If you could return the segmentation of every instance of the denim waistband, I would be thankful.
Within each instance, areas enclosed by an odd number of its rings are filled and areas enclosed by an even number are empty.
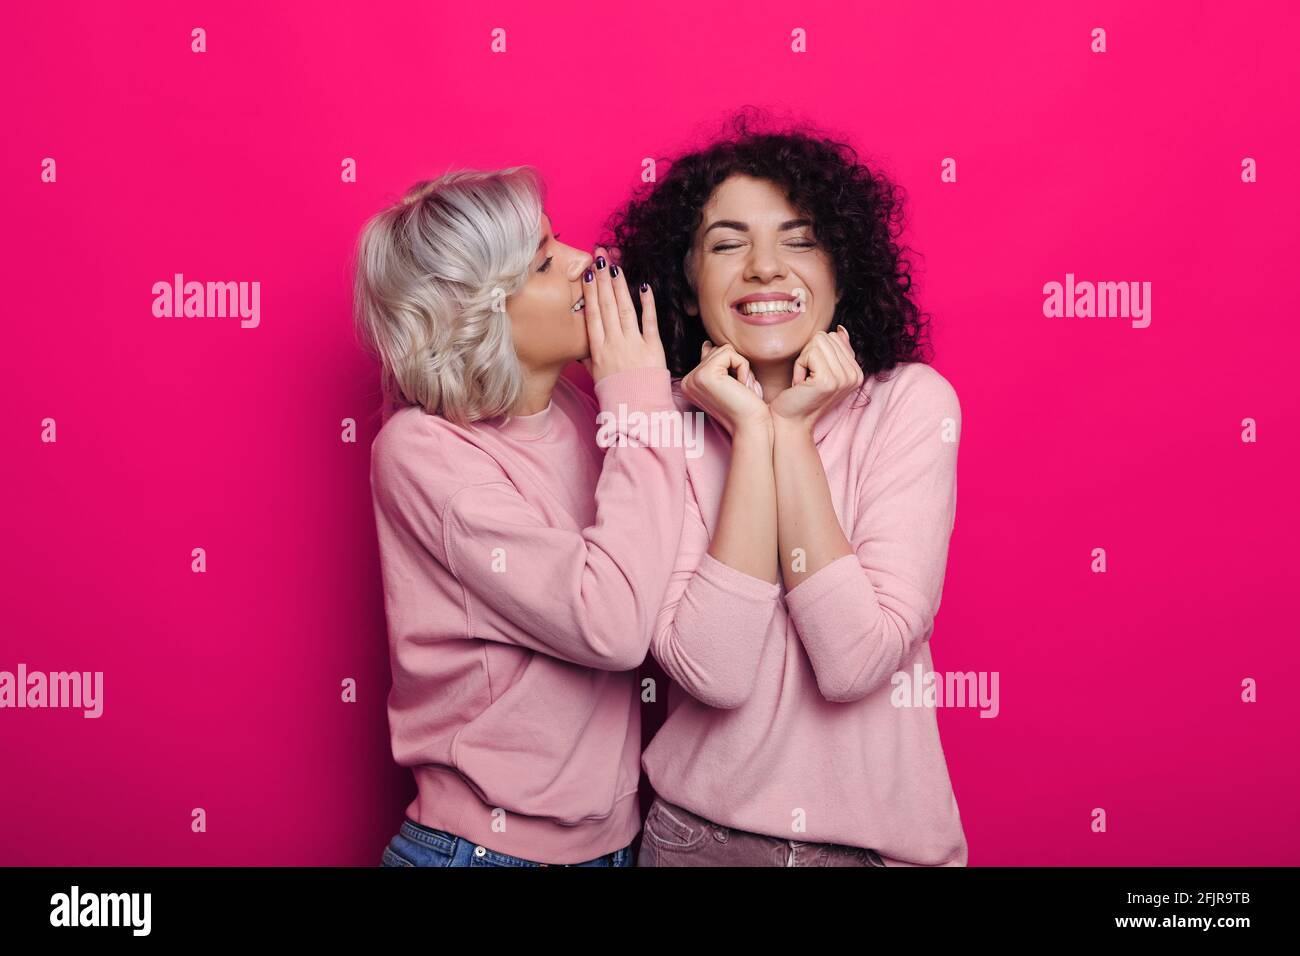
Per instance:
[[[456,835],[441,830],[428,827],[406,818],[401,825],[399,832],[409,839],[449,854],[453,852],[456,839]]]
[[[454,853],[456,841],[463,838],[447,831],[426,826],[408,818],[404,818],[399,831],[404,837],[450,855]],[[628,853],[628,848],[624,847],[593,859],[614,859],[617,855]],[[524,859],[523,862],[534,863],[539,866],[546,867],[552,865]],[[522,858],[495,851],[500,855],[522,860]]]
[[[656,795],[656,801],[671,812],[686,819],[698,826],[703,826],[715,832],[724,834],[728,837],[738,836],[772,845],[784,845],[792,848],[811,847],[823,847],[829,849],[855,851],[864,850],[873,859],[873,863],[880,860],[879,854],[873,849],[838,843],[795,839],[750,831],[716,822],[711,819]],[[882,860],[878,865],[884,865]]]

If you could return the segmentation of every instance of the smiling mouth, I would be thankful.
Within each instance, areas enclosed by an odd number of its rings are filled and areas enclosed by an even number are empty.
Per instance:
[[[571,309],[571,314],[581,312],[585,307],[585,296],[580,296],[579,300],[574,305]]]
[[[766,325],[788,321],[800,314],[805,309],[801,299],[781,297],[737,302],[732,304],[731,309],[741,320],[749,324]]]
[[[772,300],[769,301],[744,302],[733,307],[743,315],[760,315],[765,314],[797,311],[799,303],[795,300]]]

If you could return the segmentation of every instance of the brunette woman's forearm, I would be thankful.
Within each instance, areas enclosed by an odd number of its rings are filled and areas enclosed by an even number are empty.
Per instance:
[[[834,509],[826,474],[816,445],[809,428],[775,418],[774,423],[774,474],[776,489],[776,511],[781,572],[787,592],[833,561],[853,552]]]
[[[763,423],[752,427],[739,429],[733,437],[731,458],[719,513],[718,526],[712,538],[708,553],[723,564],[767,582],[779,583],[776,554],[777,540],[776,485],[773,467],[773,442],[771,427]]]

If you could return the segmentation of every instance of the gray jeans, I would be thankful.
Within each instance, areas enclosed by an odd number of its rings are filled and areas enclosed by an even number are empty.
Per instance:
[[[636,865],[640,867],[745,866],[885,866],[880,856],[872,849],[829,843],[818,843],[782,839],[723,826],[657,797],[652,805],[645,821],[641,846]]]

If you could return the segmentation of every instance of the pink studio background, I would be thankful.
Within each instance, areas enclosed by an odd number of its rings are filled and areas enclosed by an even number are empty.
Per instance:
[[[843,134],[904,187],[921,305],[934,317],[935,366],[955,385],[964,409],[958,515],[933,651],[937,671],[998,671],[1001,714],[940,710],[940,728],[974,864],[1299,864],[1295,617],[1296,372],[1297,14],[1285,3],[1085,4],[699,3],[651,4],[24,4],[7,11],[3,172],[8,333],[3,414],[5,620],[0,669],[104,671],[104,717],[66,710],[0,710],[0,864],[376,864],[415,787],[387,748],[388,659],[367,467],[377,422],[377,371],[355,345],[349,312],[352,249],[363,220],[417,179],[456,167],[535,163],[550,182],[550,211],[566,240],[590,245],[606,215],[637,181],[643,156],[668,157],[744,103],[773,106]],[[1042,285],[1070,272],[1080,280],[1152,282],[1152,321],[1044,318]],[[262,320],[153,318],[151,285],[179,272],[196,281],[260,281]],[[191,548],[207,549],[208,574],[190,572]],[[492,28],[507,29],[507,54],[488,51]],[[189,52],[193,27],[207,29],[208,53]],[[1108,53],[1089,52],[1092,28],[1106,28]],[[789,52],[792,28],[807,30],[808,53]],[[39,441],[44,417],[57,419],[58,443]],[[1089,571],[1095,547],[1107,549],[1108,574]],[[1240,181],[1243,157],[1258,161],[1258,183]],[[1242,418],[1258,421],[1258,443],[1241,442]],[[44,157],[57,160],[57,184],[39,181]],[[944,157],[957,159],[958,182],[939,181]],[[359,701],[340,701],[340,681],[356,678]],[[359,182],[340,182],[343,158],[356,159]],[[339,440],[343,418],[359,422],[357,443]],[[1090,831],[1092,808],[1106,808],[1108,832]],[[1239,700],[1246,677],[1259,682],[1258,703]],[[190,832],[194,807],[207,810],[207,833]]]

